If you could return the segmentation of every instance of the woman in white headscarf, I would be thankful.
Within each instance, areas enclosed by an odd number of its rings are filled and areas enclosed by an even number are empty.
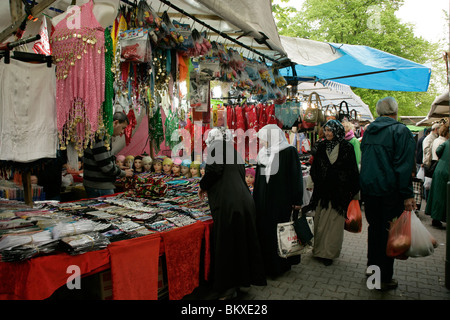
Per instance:
[[[200,182],[199,196],[202,198],[207,195],[214,223],[211,238],[211,270],[213,295],[224,299],[235,296],[237,287],[247,287],[251,285],[266,285],[266,281],[262,259],[260,245],[257,238],[255,211],[255,206],[249,189],[245,181],[244,161],[234,148],[231,132],[224,128],[215,128],[210,131],[206,140],[207,148],[207,156],[205,173]]]
[[[294,209],[294,218],[298,217],[298,211],[301,207],[303,195],[303,181],[300,162],[296,148],[288,143],[284,133],[277,125],[269,124],[260,129],[257,136],[262,147],[258,155],[253,195],[256,207],[258,234],[262,249],[266,275],[270,277],[276,277],[291,269],[292,265],[300,263],[300,256],[290,257],[286,259],[278,256],[276,228],[278,223],[288,222]]]

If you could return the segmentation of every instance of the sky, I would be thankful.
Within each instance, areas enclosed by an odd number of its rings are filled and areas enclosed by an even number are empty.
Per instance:
[[[449,0],[405,0],[403,5],[397,13],[397,17],[404,22],[409,22],[415,24],[414,31],[416,36],[421,36],[425,39],[433,42],[437,42],[443,38],[446,30],[448,33],[448,25],[446,26],[446,20],[442,10],[449,11]]]
[[[436,42],[445,37],[444,34],[446,21],[442,12],[443,9],[449,12],[449,0],[404,0],[404,4],[397,13],[397,16],[402,22],[406,22],[414,24],[414,32],[416,36],[421,36],[425,39],[432,42]],[[300,9],[304,0],[290,0],[289,5]]]

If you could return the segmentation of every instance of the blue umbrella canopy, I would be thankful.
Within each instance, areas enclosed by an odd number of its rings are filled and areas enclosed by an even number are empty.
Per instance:
[[[287,78],[310,79],[317,81],[331,80],[340,83],[354,87],[379,90],[402,91],[409,91],[422,92],[427,91],[431,73],[431,69],[424,65],[367,46],[329,43],[332,52],[335,53],[335,59],[320,64],[312,65],[298,64],[280,69],[280,74]],[[295,62],[295,57],[288,51],[289,58]],[[299,54],[303,54],[301,50],[299,47]]]

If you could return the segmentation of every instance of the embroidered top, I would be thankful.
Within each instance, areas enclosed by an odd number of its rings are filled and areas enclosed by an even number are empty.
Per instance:
[[[104,30],[93,14],[93,1],[91,0],[84,5],[72,7],[69,12],[55,27],[51,35],[51,42],[56,70],[56,91],[57,125],[61,148],[63,150],[70,141],[75,142],[75,148],[80,155],[90,142],[93,143],[96,131],[104,131],[102,119],[102,104],[104,100],[105,78]]]

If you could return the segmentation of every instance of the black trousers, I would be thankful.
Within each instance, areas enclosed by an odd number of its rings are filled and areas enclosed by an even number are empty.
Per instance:
[[[387,282],[391,281],[393,274],[394,259],[387,256],[386,251],[388,236],[388,231],[390,226],[389,222],[403,213],[404,207],[404,200],[397,194],[390,195],[385,197],[375,197],[362,194],[364,205],[366,218],[369,224],[368,231],[368,266],[373,265],[380,267],[381,275],[381,282]]]

